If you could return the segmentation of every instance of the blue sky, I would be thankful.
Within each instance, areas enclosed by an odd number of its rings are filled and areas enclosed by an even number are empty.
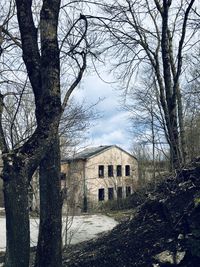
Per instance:
[[[99,98],[103,99],[96,107],[98,112],[100,112],[101,118],[98,119],[90,129],[87,143],[91,146],[106,145],[115,144],[123,148],[123,149],[130,150],[131,146],[131,137],[128,129],[130,125],[128,118],[128,111],[123,111],[120,105],[121,100],[120,95],[120,91],[116,89],[117,84],[112,84],[103,82],[96,73],[92,75],[89,75],[84,78],[80,88],[74,92],[74,97],[80,101],[85,99],[87,103],[93,103],[97,102]],[[104,80],[108,81],[112,79],[112,77],[106,76],[106,79],[104,73]]]

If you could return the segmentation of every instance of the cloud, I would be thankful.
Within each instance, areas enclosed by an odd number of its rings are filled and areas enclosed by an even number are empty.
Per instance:
[[[125,132],[127,129],[129,124],[128,117],[129,119],[129,115],[128,112],[117,111],[113,109],[113,110],[109,115],[105,116],[102,117],[97,124],[92,130],[91,128],[92,133],[98,135],[102,135],[102,133],[106,133],[107,134],[116,130],[123,129]]]
[[[117,90],[114,90],[111,84],[104,83],[98,76],[93,75],[85,78],[83,83],[80,89],[75,91],[73,95],[76,100],[80,101],[84,99],[88,103],[93,103],[97,102],[99,98],[105,99],[99,103],[96,108],[98,112],[102,115],[101,118],[96,121],[95,126],[92,127],[89,132],[89,139],[87,143],[94,146],[115,144],[120,146],[125,149],[128,149],[130,146],[130,135],[128,129],[130,125],[128,119],[130,116],[129,112],[123,111],[120,107],[120,100]]]
[[[127,150],[130,146],[130,135],[128,130],[127,129],[129,125],[128,118],[128,113],[126,112],[117,112],[119,113],[114,113],[109,116],[109,118],[105,118],[101,119],[97,125],[90,130],[91,143],[96,146],[101,145],[108,145],[115,144]]]
[[[124,139],[124,132],[121,130],[116,130],[109,133],[103,134],[101,136],[97,137],[94,136],[93,142],[91,142],[95,145],[104,145],[117,144],[121,144],[123,139]]]
[[[112,84],[103,82],[97,75],[92,75],[90,76],[85,77],[81,84],[81,86],[73,92],[73,97],[77,99],[75,100],[82,101],[82,99],[86,99],[87,101],[88,102],[93,103],[97,101],[100,98],[106,100],[99,104],[99,108],[102,108],[107,101],[110,100],[108,101],[115,103],[119,100],[115,97],[116,93],[112,86]],[[110,104],[105,107],[110,108]]]

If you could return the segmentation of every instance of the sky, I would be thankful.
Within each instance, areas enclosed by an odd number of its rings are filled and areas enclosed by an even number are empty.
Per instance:
[[[97,104],[96,108],[100,115],[100,118],[95,121],[89,130],[87,142],[88,146],[113,145],[117,145],[126,150],[130,151],[131,147],[131,136],[129,131],[130,123],[128,119],[129,115],[127,111],[122,110],[121,103],[120,91],[116,89],[117,84],[108,83],[104,82],[99,78],[97,74],[93,74],[85,77],[79,89],[75,91],[73,95],[75,99],[79,101],[84,100],[89,104],[96,103],[99,98],[104,99]],[[107,81],[112,81],[112,77],[107,76],[102,78]]]

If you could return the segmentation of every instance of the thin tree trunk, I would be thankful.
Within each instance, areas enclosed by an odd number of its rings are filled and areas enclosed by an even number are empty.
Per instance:
[[[180,169],[182,165],[182,158],[180,146],[180,138],[178,129],[177,116],[177,109],[174,107],[169,106],[170,119],[169,132],[171,136],[170,139],[170,144],[172,155],[173,169]]]
[[[186,162],[187,154],[186,149],[186,145],[185,130],[184,125],[183,110],[182,101],[182,97],[180,89],[180,88],[178,85],[177,92],[177,98],[178,112],[179,124],[180,132],[181,148],[183,164],[187,163]]]
[[[36,256],[35,267],[58,267],[62,266],[62,242],[61,238],[62,224],[62,216],[61,214],[62,202],[60,190],[60,154],[59,141],[56,137],[54,142],[49,149],[45,157],[40,164],[39,178],[40,182],[40,220],[39,235]]]
[[[152,148],[153,164],[153,175],[152,180],[153,178],[154,185],[155,187],[156,181],[156,169],[155,154],[155,134],[154,123],[154,119],[153,106],[151,102],[150,112],[151,120],[151,127],[152,143]]]

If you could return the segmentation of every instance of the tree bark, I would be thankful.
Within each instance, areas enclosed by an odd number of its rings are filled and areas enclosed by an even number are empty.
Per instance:
[[[23,54],[23,58],[32,87],[35,99],[36,109],[37,128],[29,140],[21,147],[9,153],[5,150],[3,153],[4,166],[3,173],[6,216],[7,242],[7,246],[6,267],[29,267],[29,254],[30,242],[28,194],[28,184],[35,170],[46,153],[48,146],[52,144],[52,139],[54,139],[58,131],[59,122],[62,111],[60,93],[60,71],[59,52],[57,34],[58,17],[60,5],[60,1],[44,0],[41,12],[40,34],[41,38],[41,56],[39,51],[37,30],[34,24],[32,9],[32,0],[16,0],[17,15],[21,37]],[[59,255],[57,265],[59,266],[61,256]],[[57,242],[61,242],[57,234],[54,240],[58,238]],[[1,139],[3,139],[3,132],[1,131]],[[53,216],[53,220],[61,220],[55,219]]]
[[[28,180],[26,175],[23,171],[23,163],[16,160],[10,160],[5,165],[3,169],[4,185],[4,197],[6,216],[6,233],[7,231],[6,239],[7,245],[5,267],[29,267],[30,242],[29,221],[28,196]]]
[[[58,22],[60,7],[60,0],[43,0],[40,15],[40,22],[38,30],[35,26],[32,8],[32,0],[15,0],[17,12],[17,16],[21,38],[21,46],[23,54],[23,59],[26,67],[29,80],[31,84],[35,99],[35,112],[37,124],[36,130],[26,143],[20,147],[10,152],[5,141],[1,118],[3,110],[3,97],[0,93],[0,143],[3,155],[4,167],[2,177],[4,181],[4,189],[7,224],[7,254],[6,267],[29,267],[29,248],[30,244],[29,235],[28,182],[30,182],[33,173],[41,162],[40,170],[41,196],[41,221],[36,261],[36,266],[61,266],[61,221],[60,171],[60,159],[58,135],[59,122],[63,111],[70,95],[81,79],[86,66],[86,52],[81,53],[83,64],[80,68],[79,74],[77,78],[71,86],[66,95],[63,106],[61,106],[60,79],[60,52],[58,42]],[[79,17],[85,20],[86,28],[79,44],[83,39],[87,30],[87,22],[85,18]]]
[[[168,23],[169,9],[172,1],[163,1],[162,24],[162,33],[161,44],[162,54],[163,72],[165,88],[166,99],[167,109],[167,114],[165,114],[166,119],[167,117],[166,123],[169,137],[172,159],[173,167],[178,170],[182,165],[182,160],[180,148],[180,141],[178,128],[177,109],[177,102],[176,104],[177,96],[176,91],[173,91],[172,76],[171,68],[170,51],[170,45],[168,31]]]
[[[187,159],[186,144],[185,132],[184,119],[183,110],[182,99],[181,90],[179,86],[177,88],[177,97],[178,113],[179,123],[180,133],[181,147],[182,159],[182,163],[185,165]]]
[[[61,215],[62,203],[60,185],[60,154],[59,141],[58,137],[56,137],[53,144],[50,146],[48,151],[44,158],[40,164],[39,176],[40,184],[40,219],[39,236],[36,256],[35,267],[58,267],[62,266],[62,244],[61,240],[62,224],[62,217]]]

